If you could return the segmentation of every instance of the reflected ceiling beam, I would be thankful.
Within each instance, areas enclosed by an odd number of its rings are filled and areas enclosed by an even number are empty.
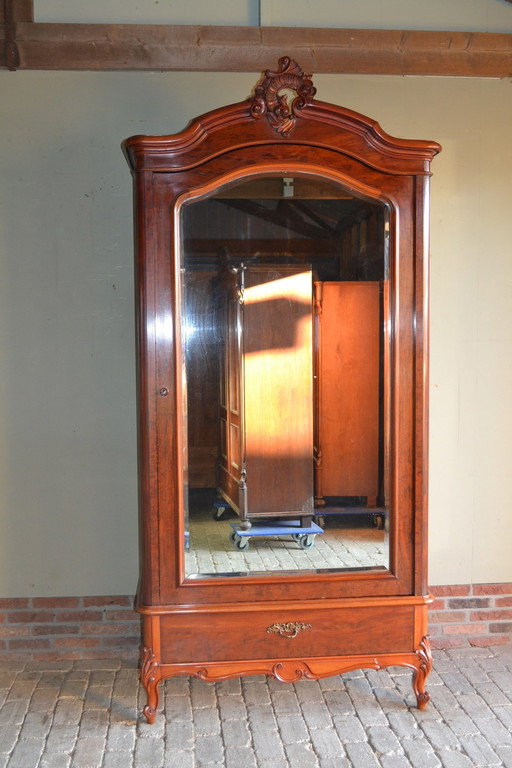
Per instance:
[[[325,238],[327,229],[329,235],[335,234],[333,228],[322,222],[320,226],[304,219],[294,205],[294,201],[288,201],[282,200],[278,201],[277,208],[270,208],[256,201],[239,199],[217,198],[217,201],[227,206],[238,210],[248,215],[262,220],[270,224],[279,226],[288,231],[292,231],[305,237],[314,238]],[[308,210],[308,218],[312,219]]]
[[[0,64],[1,68],[35,70],[154,71],[195,71],[252,72],[266,69],[284,55],[297,59],[304,70],[315,74],[326,73],[450,76],[503,78],[512,76],[512,35],[496,33],[308,28],[113,24],[35,23],[27,18],[28,13],[16,13],[17,4],[9,0],[3,0],[0,16]],[[22,9],[31,9],[29,0],[20,0]]]

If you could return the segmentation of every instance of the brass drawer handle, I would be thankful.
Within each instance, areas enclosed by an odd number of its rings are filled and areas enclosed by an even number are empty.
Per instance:
[[[266,631],[271,634],[272,633],[278,634],[283,637],[289,639],[295,638],[301,632],[312,628],[312,625],[304,622],[289,622],[285,623],[276,623],[268,627]]]

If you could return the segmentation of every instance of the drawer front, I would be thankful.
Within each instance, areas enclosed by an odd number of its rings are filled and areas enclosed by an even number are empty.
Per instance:
[[[161,657],[163,663],[185,663],[303,657],[315,657],[405,652],[414,650],[414,607],[407,605],[388,607],[377,606],[327,610],[314,610],[258,611],[178,613],[161,616]]]

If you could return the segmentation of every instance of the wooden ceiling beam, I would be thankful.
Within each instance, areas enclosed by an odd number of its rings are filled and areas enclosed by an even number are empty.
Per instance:
[[[263,27],[201,26],[172,25],[38,23],[3,19],[0,29],[0,67],[29,70],[120,71],[191,71],[256,72],[275,65],[281,56],[287,55],[298,61],[305,71],[315,73],[412,75],[504,78],[512,76],[512,34],[461,32]],[[9,67],[8,44],[12,47]]]

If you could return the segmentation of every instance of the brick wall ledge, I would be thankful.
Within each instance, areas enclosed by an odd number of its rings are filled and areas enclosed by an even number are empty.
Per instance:
[[[432,648],[443,649],[456,648],[466,646],[496,646],[512,642],[512,583],[490,583],[485,584],[438,586],[430,587],[435,599],[429,611],[429,631]]]
[[[97,597],[25,598],[0,598],[0,660],[27,661],[115,658],[130,661],[137,660],[141,634],[140,618],[133,608],[133,596],[102,596]],[[435,586],[430,590],[435,598],[429,614],[429,632],[433,649],[444,649],[474,646],[494,646],[510,643],[512,639],[512,583]]]

